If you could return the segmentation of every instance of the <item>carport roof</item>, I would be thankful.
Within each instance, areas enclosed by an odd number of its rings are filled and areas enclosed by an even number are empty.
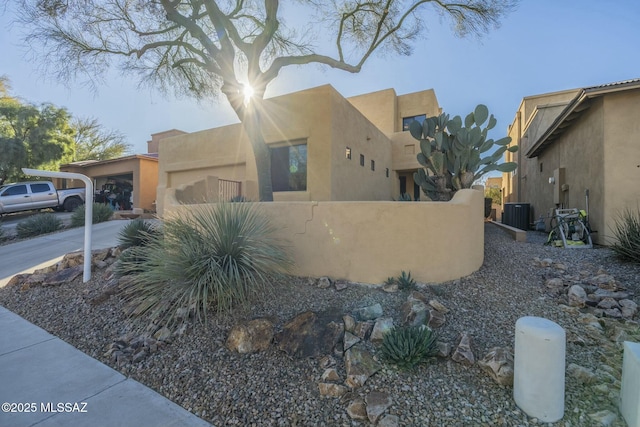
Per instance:
[[[542,153],[546,147],[562,135],[562,134],[572,123],[576,119],[591,106],[592,99],[598,97],[611,93],[621,91],[640,88],[640,78],[605,84],[581,89],[578,93],[549,127],[531,147],[526,153],[527,158],[536,157]]]
[[[147,154],[136,154],[128,156],[113,159],[101,160],[102,161],[95,160],[91,160],[79,161],[66,164],[60,166],[61,168],[69,166],[78,167],[85,167],[92,166],[100,164],[105,164],[123,161],[129,160],[137,158],[143,159],[147,160],[158,161],[158,153],[149,153]]]

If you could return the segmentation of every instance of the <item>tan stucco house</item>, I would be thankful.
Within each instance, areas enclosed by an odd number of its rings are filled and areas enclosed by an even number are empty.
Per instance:
[[[524,97],[508,132],[514,144],[521,146],[517,153],[507,153],[507,161],[515,161],[520,165],[516,171],[503,176],[503,202],[529,203],[531,223],[541,216],[548,218],[556,207],[587,209],[587,192],[588,198],[589,219],[593,229],[597,231],[592,237],[595,243],[606,244],[611,241],[611,229],[619,213],[627,208],[636,209],[640,200],[640,78],[591,87]]]
[[[410,122],[441,113],[434,91],[429,90],[403,95],[389,89],[345,99],[330,84],[265,100],[261,131],[270,149],[272,181],[275,203],[261,203],[261,207],[273,222],[277,237],[291,244],[294,264],[293,275],[315,277],[326,276],[364,283],[378,283],[405,270],[419,281],[427,283],[451,280],[470,274],[482,265],[484,249],[483,194],[475,190],[460,190],[450,202],[410,203],[396,201],[402,191],[414,198],[418,195],[411,174],[420,167],[416,158],[420,146],[406,130]],[[258,200],[257,172],[252,148],[240,123],[203,131],[164,138],[159,141],[158,214],[162,217],[187,215],[203,203],[229,200],[239,197]],[[441,249],[426,257],[418,255],[434,243]]]
[[[441,110],[433,89],[399,96],[391,89],[345,99],[330,84],[273,98],[266,99],[262,133],[271,150],[272,180],[275,201],[335,201],[390,200],[397,199],[401,193],[408,193],[414,198],[419,197],[419,189],[413,184],[412,173],[420,167],[415,158],[420,145],[406,131],[411,120],[440,114]],[[242,125],[238,123],[198,132],[163,138],[159,144],[158,214],[162,214],[164,203],[168,200],[170,204],[225,200],[241,197],[251,200],[258,200],[257,172],[252,150]]]

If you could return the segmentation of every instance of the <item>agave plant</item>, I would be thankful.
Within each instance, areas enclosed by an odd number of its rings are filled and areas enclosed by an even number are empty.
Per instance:
[[[402,327],[395,327],[390,330],[383,336],[383,340],[380,350],[383,358],[388,362],[397,366],[401,369],[410,369],[429,358],[437,354],[437,334],[427,326],[421,325],[422,326]]]
[[[415,280],[411,277],[411,272],[407,273],[404,271],[402,271],[400,276],[395,280],[398,285],[399,289],[412,289],[415,285],[416,284]]]

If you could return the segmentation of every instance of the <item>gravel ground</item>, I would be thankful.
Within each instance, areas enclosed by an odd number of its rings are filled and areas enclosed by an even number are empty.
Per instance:
[[[470,276],[443,284],[422,286],[421,290],[429,299],[435,298],[451,310],[439,332],[441,339],[455,345],[460,332],[472,335],[476,358],[481,358],[492,346],[513,347],[515,321],[522,316],[540,316],[555,321],[567,331],[567,365],[574,363],[591,370],[595,379],[587,384],[568,373],[566,381],[565,416],[560,422],[545,424],[524,414],[513,402],[512,388],[498,385],[476,365],[467,367],[448,359],[434,359],[407,373],[387,366],[348,396],[364,396],[371,391],[389,392],[393,402],[387,413],[397,415],[400,426],[523,426],[534,425],[571,426],[626,425],[617,411],[622,346],[610,338],[639,337],[637,323],[606,320],[603,332],[593,332],[580,319],[579,310],[563,307],[558,296],[545,287],[546,278],[574,275],[595,276],[600,269],[614,276],[618,285],[640,296],[640,265],[619,262],[609,249],[572,250],[543,246],[546,235],[529,231],[527,244],[515,242],[498,227],[487,224],[485,231],[485,261],[480,270]],[[369,423],[351,420],[346,411],[347,399],[320,397],[317,385],[324,370],[317,359],[293,360],[272,346],[269,350],[249,355],[240,355],[227,350],[224,343],[231,327],[241,320],[265,316],[275,320],[276,330],[298,313],[307,310],[337,309],[347,314],[358,308],[377,303],[399,323],[399,307],[407,299],[408,290],[390,294],[376,287],[351,284],[344,290],[322,289],[310,284],[305,277],[274,284],[273,295],[267,295],[248,309],[210,320],[208,326],[194,325],[165,344],[159,343],[151,355],[135,362],[124,359],[117,362],[109,350],[117,340],[129,341],[134,337],[119,294],[110,295],[108,273],[99,273],[86,285],[79,280],[56,287],[22,287],[18,285],[0,289],[0,304],[110,366],[150,387],[215,425],[268,426],[361,426]],[[533,261],[535,257],[565,264],[565,273],[553,266],[542,267]],[[338,372],[344,377],[344,363],[336,356]]]

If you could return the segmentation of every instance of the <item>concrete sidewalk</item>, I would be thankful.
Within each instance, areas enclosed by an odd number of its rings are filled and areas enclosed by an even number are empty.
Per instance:
[[[143,426],[209,426],[209,424],[145,386],[126,377],[10,311],[0,305],[0,423],[1,427],[54,426],[106,426],[136,427]],[[19,273],[27,273],[57,262],[66,253],[83,249],[84,228],[77,228],[11,244],[0,246],[0,287],[5,286],[12,276]],[[116,246],[118,232],[128,221],[111,221],[93,225],[92,250]]]
[[[84,226],[59,232],[36,237],[0,246],[0,287],[5,286],[13,275],[21,273],[29,273],[57,262],[67,253],[84,250]],[[92,225],[92,250],[118,246],[118,234],[121,228],[129,222],[126,220],[113,220]]]
[[[145,386],[123,375],[83,353],[59,339],[4,308],[0,306],[0,403],[2,407],[0,414],[0,426],[22,427],[33,426],[95,427],[184,426],[209,426],[209,424]]]

